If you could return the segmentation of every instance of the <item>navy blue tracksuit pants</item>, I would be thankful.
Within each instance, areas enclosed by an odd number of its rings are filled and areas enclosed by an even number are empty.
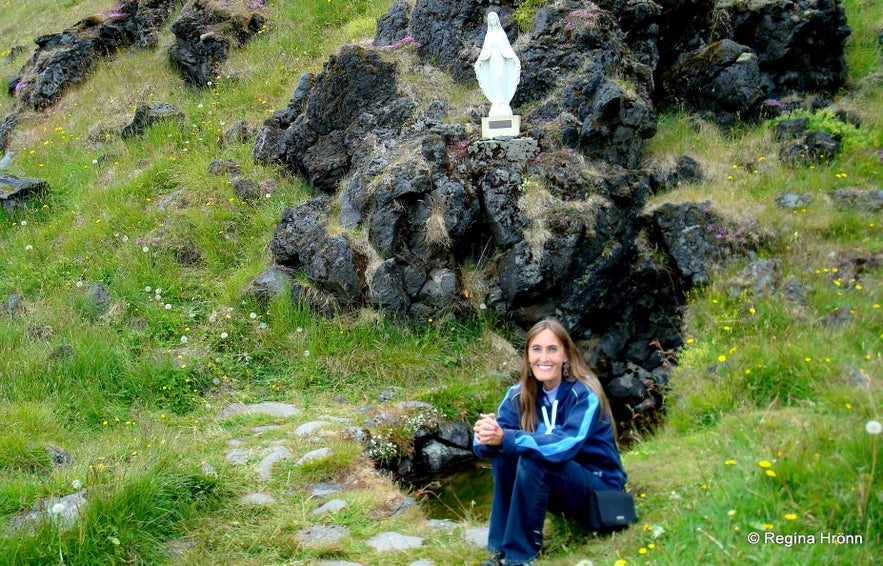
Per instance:
[[[524,457],[501,455],[492,458],[492,467],[494,479],[494,492],[491,511],[488,541],[488,549],[493,552],[504,552],[506,565],[526,563],[538,555],[542,547],[544,522],[547,511],[552,511],[573,519],[579,520],[587,513],[590,490],[617,489],[621,487],[607,484],[601,478],[575,462],[553,463]]]

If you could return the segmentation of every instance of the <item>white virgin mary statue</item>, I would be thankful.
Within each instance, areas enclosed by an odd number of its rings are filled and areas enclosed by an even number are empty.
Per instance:
[[[479,57],[473,64],[480,88],[492,104],[488,116],[492,117],[513,115],[510,105],[520,79],[521,64],[509,42],[506,34],[500,23],[499,17],[496,12],[488,12],[487,17],[487,30]]]

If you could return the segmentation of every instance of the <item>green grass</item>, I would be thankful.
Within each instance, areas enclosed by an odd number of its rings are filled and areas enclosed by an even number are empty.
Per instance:
[[[16,294],[22,303],[14,315],[0,314],[0,521],[4,524],[42,499],[89,489],[91,506],[68,532],[51,523],[0,537],[0,564],[289,564],[324,558],[403,566],[423,557],[441,564],[477,564],[486,554],[463,541],[463,528],[483,524],[468,502],[461,502],[462,526],[450,532],[429,529],[418,507],[392,518],[386,511],[401,496],[396,486],[372,469],[360,446],[341,432],[366,418],[355,407],[394,412],[397,401],[429,402],[445,417],[469,420],[496,406],[518,361],[513,329],[482,310],[460,322],[445,316],[414,322],[388,320],[369,309],[323,319],[283,298],[264,305],[245,292],[251,280],[272,263],[267,247],[283,209],[308,199],[311,190],[300,180],[250,160],[251,144],[218,143],[224,132],[239,118],[254,127],[286,104],[301,72],[320,71],[328,55],[342,44],[368,41],[388,0],[267,2],[268,28],[232,54],[209,90],[188,89],[165,62],[171,34],[162,33],[158,49],[120,52],[45,113],[25,113],[10,145],[16,156],[8,173],[45,179],[52,188],[43,200],[10,214],[0,209],[0,301]],[[760,257],[781,259],[784,276],[807,287],[806,302],[734,292],[729,281],[746,263],[716,270],[709,286],[693,291],[684,314],[684,336],[661,430],[633,444],[623,453],[632,491],[639,500],[639,525],[601,538],[558,519],[549,519],[543,564],[646,564],[873,564],[881,541],[880,441],[863,428],[870,419],[880,420],[883,331],[880,267],[867,259],[883,249],[880,215],[835,207],[827,201],[832,191],[846,187],[880,188],[883,138],[883,93],[867,76],[881,70],[877,35],[883,7],[867,0],[848,0],[850,85],[838,97],[838,106],[861,119],[861,127],[844,126],[827,113],[811,114],[812,125],[843,137],[843,152],[820,166],[791,166],[779,160],[771,122],[726,131],[685,114],[664,114],[646,152],[650,162],[667,163],[686,153],[701,161],[707,181],[654,197],[650,207],[669,201],[710,201],[735,222],[752,223],[765,235]],[[9,61],[0,50],[0,74],[12,77],[29,55],[33,39],[110,8],[106,2],[0,2],[5,48],[29,46]],[[317,445],[293,435],[297,425],[329,416],[349,420],[321,438],[334,451],[330,460],[299,467],[292,460],[276,465],[273,481],[256,484],[252,468],[228,463],[223,455],[235,438],[254,451],[280,440],[299,457]],[[346,525],[353,537],[329,548],[308,549],[297,542],[300,530],[316,521],[310,486],[320,480],[348,484],[346,509],[320,521]],[[186,114],[182,124],[156,124],[141,138],[123,140],[117,135],[139,105],[153,101],[172,102]],[[234,158],[248,177],[272,188],[267,198],[241,203],[226,177],[209,175],[209,162]],[[217,412],[228,403],[265,400],[293,403],[303,412],[287,421],[251,415],[219,421]],[[748,544],[749,533],[857,535],[864,544]],[[449,94],[453,104],[475,100],[474,91],[422,71],[409,53],[397,53],[404,74]],[[363,541],[390,530],[426,538],[421,549],[379,556]],[[812,195],[813,203],[798,211],[778,209],[774,199],[781,191]],[[241,496],[257,489],[281,503],[265,508],[241,503]],[[62,448],[72,457],[69,465],[55,466],[48,447]],[[0,115],[12,110],[12,99],[0,96]],[[96,285],[107,291],[106,301],[95,298]],[[381,391],[394,394],[389,403],[378,401]]]

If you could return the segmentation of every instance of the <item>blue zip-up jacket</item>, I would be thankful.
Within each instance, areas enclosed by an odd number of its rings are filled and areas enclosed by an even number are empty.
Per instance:
[[[496,416],[497,422],[504,430],[502,446],[485,446],[473,440],[473,452],[480,457],[492,457],[500,453],[523,456],[552,463],[560,463],[572,460],[580,464],[600,478],[613,489],[623,489],[627,479],[614,438],[612,424],[601,420],[601,409],[597,395],[582,381],[569,382],[561,380],[557,395],[557,410],[551,433],[547,434],[547,427],[541,415],[542,395],[538,395],[536,432],[527,432],[520,429],[520,404],[521,384],[511,387],[500,405]]]

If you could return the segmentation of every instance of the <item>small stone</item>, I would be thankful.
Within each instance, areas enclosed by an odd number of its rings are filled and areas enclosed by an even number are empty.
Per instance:
[[[267,425],[261,426],[252,427],[250,431],[260,434],[267,431],[279,429],[281,427],[277,425]]]
[[[265,506],[275,504],[276,500],[270,495],[263,493],[251,493],[244,495],[241,499],[241,503],[261,506]]]
[[[314,497],[323,498],[343,491],[342,488],[334,484],[326,482],[321,482],[313,486],[311,493]]]
[[[312,434],[316,432],[329,425],[327,421],[320,421],[313,421],[303,424],[299,426],[295,429],[295,434],[299,436],[307,436]]]
[[[431,528],[435,530],[451,530],[457,527],[456,523],[450,520],[446,519],[429,519],[428,523]]]
[[[347,527],[336,525],[322,526],[324,525],[312,525],[300,531],[299,535],[301,544],[307,547],[319,547],[332,545],[348,537],[350,533]]]
[[[292,455],[288,449],[282,446],[273,446],[266,449],[262,452],[264,456],[260,462],[256,466],[257,471],[260,478],[265,481],[270,481],[272,478],[272,468],[275,463],[290,458]]]
[[[423,537],[409,536],[392,531],[379,534],[367,540],[366,543],[377,551],[380,552],[395,550],[406,550],[416,548],[422,545],[423,541]]]
[[[323,448],[317,449],[309,452],[300,458],[296,463],[297,467],[301,465],[318,460],[330,457],[333,454],[330,448],[325,447]]]
[[[487,527],[475,527],[464,530],[464,540],[468,543],[478,547],[485,548],[488,542],[489,528]]]
[[[317,516],[322,515],[328,513],[335,513],[345,508],[347,505],[346,501],[339,499],[334,499],[327,502],[318,508],[314,510],[311,514],[313,516]]]
[[[250,455],[250,451],[245,449],[233,449],[225,451],[225,457],[227,461],[233,464],[238,465],[245,465],[248,461]]]
[[[224,419],[241,414],[258,414],[276,417],[287,417],[299,414],[301,410],[290,404],[278,402],[259,402],[261,403],[247,404],[237,403],[224,408],[219,415],[220,419]]]

